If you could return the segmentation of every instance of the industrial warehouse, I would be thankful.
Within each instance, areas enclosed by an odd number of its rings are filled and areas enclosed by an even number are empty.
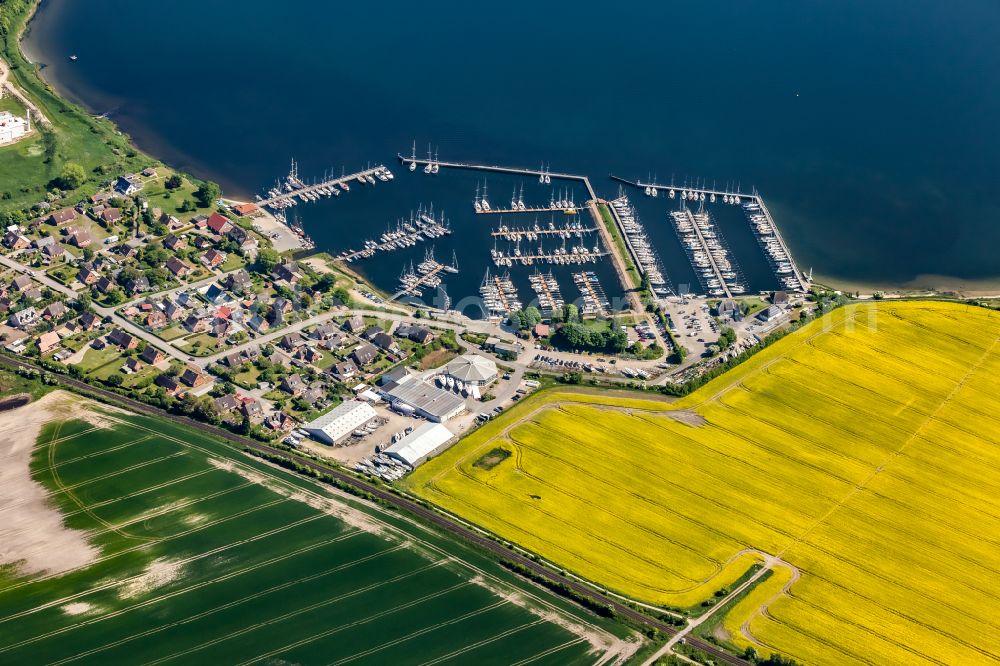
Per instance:
[[[428,456],[439,450],[446,443],[455,437],[446,427],[439,423],[425,423],[383,451],[385,455],[406,465],[412,469],[426,460]]]
[[[438,423],[446,421],[456,416],[465,410],[465,399],[458,395],[435,387],[421,380],[410,380],[393,388],[385,394],[396,410],[402,413],[412,413]]]
[[[362,427],[377,417],[377,414],[370,404],[360,401],[350,400],[344,402],[333,409],[305,425],[301,428],[319,441],[329,444],[334,445],[357,429]]]

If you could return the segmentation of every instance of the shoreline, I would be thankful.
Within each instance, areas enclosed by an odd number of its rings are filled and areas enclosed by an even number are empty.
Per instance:
[[[817,273],[816,282],[844,292],[858,292],[869,296],[878,291],[893,296],[956,296],[964,298],[1000,298],[1000,274],[992,277],[970,279],[957,276],[925,273],[915,275],[910,281],[895,282],[838,277],[825,270]],[[253,202],[254,193],[244,185],[233,182],[210,167],[189,156],[179,160],[162,157],[163,142],[152,138],[156,134],[139,131],[126,132],[118,122],[108,116],[109,120],[137,151],[199,180],[212,180],[225,185],[226,198],[234,201]],[[33,22],[42,10],[53,11],[52,0],[34,0],[16,37],[21,56],[34,67],[33,73],[56,94],[93,116],[101,115],[83,99],[69,92],[67,85],[56,76],[47,75],[45,65],[39,65],[42,53],[26,50],[25,41],[33,29]]]

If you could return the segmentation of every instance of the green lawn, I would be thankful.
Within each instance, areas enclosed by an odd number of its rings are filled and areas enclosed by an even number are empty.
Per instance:
[[[161,330],[156,333],[161,339],[168,342],[184,336],[189,332],[182,326],[180,324],[168,327]]]
[[[82,360],[77,366],[86,373],[91,373],[101,368],[114,361],[123,359],[118,348],[110,345],[101,350],[89,349],[86,351]]]

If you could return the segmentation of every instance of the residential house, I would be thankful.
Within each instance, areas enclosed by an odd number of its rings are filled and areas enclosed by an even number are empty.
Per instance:
[[[137,347],[138,343],[138,339],[130,334],[121,329],[116,328],[108,334],[107,338],[109,343],[119,347],[121,350],[133,349]]]
[[[150,365],[155,365],[164,361],[166,356],[158,349],[150,344],[147,345],[139,357],[144,362]]]
[[[277,279],[282,280],[294,285],[302,278],[302,271],[296,262],[287,259],[276,266],[274,270],[274,274]]]
[[[42,317],[48,320],[59,319],[65,315],[66,311],[65,305],[59,301],[51,303],[44,308],[42,312]]]
[[[375,361],[378,357],[378,350],[370,344],[361,344],[351,353],[350,358],[358,367],[363,367]]]
[[[82,229],[78,229],[73,231],[69,238],[70,243],[75,246],[82,249],[91,245],[94,240],[92,235],[86,230]]]
[[[301,401],[312,407],[316,406],[319,403],[325,401],[326,395],[322,389],[314,386],[302,392],[299,398]]]
[[[122,217],[122,213],[120,209],[111,207],[108,207],[100,212],[99,216],[102,221],[109,225],[118,222]]]
[[[267,416],[264,422],[264,425],[273,430],[279,432],[285,432],[289,431],[295,427],[295,421],[290,417],[282,412],[278,411]]]
[[[173,234],[169,234],[162,242],[164,248],[175,252],[186,247],[184,240]]]
[[[209,377],[194,366],[188,366],[181,375],[180,378],[181,383],[193,388],[199,387],[209,382]]]
[[[38,313],[33,306],[29,306],[12,314],[9,320],[9,324],[16,328],[24,329],[38,321]]]
[[[130,175],[128,176],[120,176],[115,182],[113,188],[114,192],[121,196],[130,196],[138,192],[142,187],[141,181],[135,175]]]
[[[38,337],[38,344],[39,352],[44,355],[53,351],[59,346],[60,339],[57,333],[53,332],[47,332]]]
[[[148,278],[141,274],[140,276],[127,280],[125,284],[125,289],[128,294],[132,296],[149,291],[150,289],[150,284]]]
[[[771,300],[772,304],[777,305],[787,305],[789,302],[789,295],[786,291],[780,290],[772,293],[771,296]]]
[[[166,299],[161,304],[164,313],[170,322],[174,322],[178,321],[184,317],[186,311],[180,305],[172,300]]]
[[[61,243],[53,243],[46,245],[42,250],[43,258],[49,263],[60,260],[68,262],[72,262],[76,259]]]
[[[91,331],[98,327],[101,323],[101,318],[93,312],[89,311],[86,311],[81,314],[78,321],[81,329],[84,331]]]
[[[293,351],[305,343],[305,341],[299,332],[292,332],[283,336],[279,345],[289,352]]]
[[[375,325],[370,325],[361,333],[360,337],[367,341],[372,342],[376,336],[385,332],[381,326]]]
[[[28,301],[36,301],[42,299],[42,293],[41,289],[36,286],[32,286],[32,287],[24,291],[22,295]]]
[[[300,375],[296,374],[284,376],[280,384],[280,388],[293,396],[298,396],[306,387]]]
[[[99,273],[95,271],[91,265],[87,264],[83,264],[80,269],[77,275],[77,280],[85,285],[92,285],[98,282],[101,277]]]
[[[30,277],[23,275],[17,275],[12,281],[10,285],[11,289],[15,290],[22,293],[33,287],[33,283]]]
[[[165,265],[168,270],[170,270],[173,275],[179,278],[182,278],[186,276],[191,272],[191,268],[189,267],[182,261],[176,257],[170,257],[167,261]]]
[[[246,324],[251,329],[259,333],[264,333],[271,327],[268,321],[258,313],[253,316]]]
[[[157,330],[166,326],[168,321],[166,314],[159,310],[154,310],[147,315],[145,323],[151,330]]]
[[[343,326],[344,330],[355,334],[364,329],[365,326],[363,318],[359,315],[353,315],[345,321]]]
[[[192,333],[198,333],[206,331],[209,323],[207,319],[196,314],[190,314],[185,320],[183,325],[185,329]]]
[[[49,223],[55,226],[58,226],[66,224],[74,220],[78,217],[78,213],[72,208],[65,208],[51,214],[48,219]]]
[[[316,364],[322,361],[324,357],[322,353],[310,347],[306,346],[300,348],[298,356],[301,360],[311,364]]]
[[[127,373],[133,373],[137,372],[142,369],[142,364],[138,359],[134,358],[128,358],[121,369]]]
[[[56,243],[55,238],[51,236],[43,236],[33,241],[31,245],[37,249],[41,250]]]
[[[112,290],[116,285],[113,280],[106,276],[102,276],[97,280],[96,288],[102,293],[106,294]]]
[[[241,269],[227,275],[224,283],[226,287],[233,292],[241,295],[245,293],[249,293],[252,289],[252,280],[249,274],[246,270]]]
[[[207,251],[200,259],[201,262],[208,267],[213,268],[217,267],[226,261],[227,255],[213,248]]]
[[[406,337],[410,340],[421,345],[427,344],[433,341],[435,337],[434,333],[430,329],[423,327],[410,327],[409,331],[406,333]]]
[[[355,376],[358,370],[357,367],[351,360],[347,360],[342,362],[336,363],[329,368],[329,372],[342,382]]]
[[[208,218],[205,225],[213,232],[219,235],[223,235],[233,227],[232,222],[227,217],[217,212],[213,212]]]
[[[181,390],[181,386],[176,378],[166,373],[162,373],[155,378],[154,384],[164,389],[168,395],[177,395]]]
[[[215,408],[220,415],[224,415],[239,409],[242,403],[236,394],[227,394],[216,398],[213,402]]]
[[[240,408],[241,414],[247,418],[251,423],[258,424],[262,422],[265,416],[264,411],[260,403],[253,399],[244,399]]]
[[[7,231],[3,239],[4,246],[14,251],[21,250],[28,248],[31,243],[28,238],[15,231]]]
[[[371,341],[376,347],[394,354],[398,353],[400,349],[394,338],[387,333],[381,332],[374,336]]]

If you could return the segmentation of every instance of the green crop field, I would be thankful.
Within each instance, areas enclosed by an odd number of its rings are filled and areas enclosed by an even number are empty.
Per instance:
[[[601,585],[646,602],[695,608],[738,580],[756,562],[775,572],[731,609],[715,636],[742,649],[751,646],[764,654],[775,651],[809,664],[1000,663],[1000,402],[1000,315],[982,308],[942,302],[885,302],[868,306],[842,308],[788,336],[676,403],[619,395],[552,390],[533,396],[416,470],[405,482],[414,493]]]
[[[502,571],[476,566],[441,546],[442,538],[427,539],[386,520],[325,488],[245,456],[206,437],[161,420],[90,407],[44,426],[31,458],[31,475],[48,491],[51,506],[61,512],[65,530],[84,536],[91,551],[88,564],[63,573],[18,574],[9,566],[0,569],[0,663],[279,664],[408,663],[576,663],[597,661],[624,644],[598,627],[522,586],[511,584]],[[0,506],[0,519],[10,518],[23,507],[16,501]]]

